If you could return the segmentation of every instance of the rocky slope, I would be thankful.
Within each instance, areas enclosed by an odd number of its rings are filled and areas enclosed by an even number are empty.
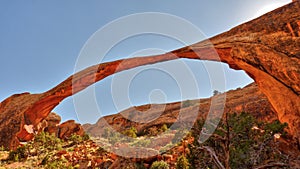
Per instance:
[[[15,148],[19,143],[20,140],[29,140],[34,136],[25,129],[29,126],[36,128],[39,123],[48,116],[52,109],[59,104],[62,100],[111,75],[115,73],[139,66],[182,58],[218,61],[224,62],[230,65],[234,69],[243,69],[254,79],[260,89],[267,97],[282,123],[287,122],[290,126],[290,133],[300,140],[300,96],[300,39],[299,35],[300,21],[300,2],[296,1],[264,15],[254,20],[236,27],[229,31],[209,39],[184,48],[160,55],[127,59],[104,63],[90,67],[73,75],[52,89],[44,93],[38,94],[23,93],[14,95],[6,99],[0,103],[0,145],[11,148]]]
[[[193,122],[197,118],[205,118],[210,110],[213,98],[208,99],[190,100],[181,102],[169,103],[165,105],[144,105],[130,108],[117,114],[107,116],[100,118],[96,124],[84,124],[83,127],[86,132],[92,136],[96,137],[101,136],[107,127],[111,127],[120,132],[133,126],[138,130],[138,133],[144,133],[151,128],[159,129],[163,124],[167,124],[170,126],[178,121],[179,116],[183,117],[183,122]],[[269,122],[277,119],[276,113],[269,102],[266,96],[260,91],[255,83],[252,83],[244,88],[229,91],[225,93],[226,99],[224,113],[229,113],[238,112],[236,113],[246,112],[251,114],[255,117],[260,120]],[[223,102],[213,105],[215,114],[223,113]],[[213,97],[218,97],[225,94],[221,94]]]
[[[161,160],[166,161],[171,168],[175,168],[177,160],[181,155],[186,155],[191,153],[189,146],[193,145],[195,139],[193,135],[186,137],[183,141],[173,142],[176,135],[176,129],[166,130],[164,134],[155,136],[153,141],[147,143],[142,141],[150,140],[152,133],[148,131],[154,131],[158,132],[164,124],[168,124],[169,127],[180,119],[180,112],[187,115],[186,119],[194,118],[193,113],[200,119],[207,117],[211,104],[213,99],[226,95],[226,101],[225,112],[235,112],[239,113],[243,111],[248,112],[260,121],[269,122],[274,121],[277,117],[275,112],[265,95],[261,92],[255,83],[253,83],[241,89],[232,90],[222,94],[220,94],[208,99],[191,100],[180,102],[166,104],[162,112],[161,105],[144,105],[130,108],[119,113],[101,118],[96,124],[90,124],[82,125],[86,132],[90,133],[94,140],[83,140],[78,137],[69,137],[60,143],[64,149],[53,149],[51,144],[47,144],[50,140],[42,143],[42,149],[32,149],[29,145],[35,145],[42,139],[34,139],[34,141],[26,144],[30,151],[26,158],[17,160],[7,160],[9,156],[7,151],[0,151],[0,166],[11,168],[16,168],[20,167],[29,168],[46,168],[55,164],[56,168],[65,167],[65,166],[79,168],[129,168],[137,168],[137,166],[148,168],[152,165],[154,161]],[[299,167],[299,151],[289,137],[277,139],[274,144],[287,160],[283,163],[276,162],[271,164],[278,164],[295,168]],[[102,137],[99,144],[95,138],[102,135],[106,124],[121,133],[133,126],[137,128],[139,135],[136,141],[127,141],[119,139],[114,143],[108,142],[110,141]],[[74,124],[69,122],[60,124],[60,117],[54,113],[50,113],[46,119],[40,125],[40,130],[47,131],[54,133],[61,138],[66,138],[60,135],[61,131],[77,131],[72,125],[66,125],[70,127],[65,128],[66,124]],[[119,155],[117,150],[123,150],[127,149],[130,154],[137,153],[129,148],[137,143],[141,145],[133,149],[141,148],[150,150],[154,152],[161,152],[149,157],[144,158],[128,158]],[[217,102],[213,113],[218,115],[218,111],[223,111],[222,106],[218,105],[222,102]],[[45,143],[52,149],[41,150],[45,148]],[[110,143],[113,148],[109,150],[108,146]],[[164,151],[158,151],[158,150],[167,149]],[[49,158],[49,154],[53,154]],[[173,146],[168,146],[173,143]]]

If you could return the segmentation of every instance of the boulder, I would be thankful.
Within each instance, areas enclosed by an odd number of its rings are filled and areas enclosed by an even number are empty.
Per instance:
[[[58,137],[62,139],[66,139],[73,135],[74,134],[81,136],[83,136],[85,132],[84,131],[81,125],[82,124],[77,123],[76,124],[74,120],[69,120],[63,123],[58,126]]]
[[[40,125],[42,130],[43,131],[51,133],[55,133],[55,135],[57,135],[59,123],[61,122],[61,117],[57,114],[53,112],[51,112],[38,126]]]

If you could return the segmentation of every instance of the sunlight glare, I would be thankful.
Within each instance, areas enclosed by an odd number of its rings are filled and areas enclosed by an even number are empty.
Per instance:
[[[263,7],[259,9],[256,14],[256,17],[262,16],[262,15],[267,13],[278,8],[283,6],[293,1],[290,0],[284,0],[271,4],[269,4],[265,6],[261,6]]]

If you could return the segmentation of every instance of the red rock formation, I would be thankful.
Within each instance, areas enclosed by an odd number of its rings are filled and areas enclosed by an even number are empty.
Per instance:
[[[58,114],[51,112],[47,117],[46,119],[41,122],[45,122],[44,121],[48,124],[44,127],[43,131],[51,133],[55,133],[58,137],[58,132],[59,126],[61,119],[61,118]]]
[[[179,111],[187,115],[183,118],[194,118],[195,113],[200,118],[205,118],[209,112],[211,101],[211,97],[210,99],[190,100],[191,105],[186,107],[182,106],[181,102],[170,103],[166,104],[163,113],[160,108],[156,109],[153,104],[151,108],[151,112],[147,112],[150,106],[151,105],[144,105],[136,107],[133,107],[113,115],[106,116],[98,120],[99,121],[95,124],[82,125],[85,131],[95,137],[100,137],[104,131],[108,124],[111,128],[112,127],[117,131],[122,132],[127,128],[133,126],[140,132],[147,130],[153,127],[157,127],[159,128],[164,124],[172,124],[178,120]],[[230,91],[226,92],[226,107],[224,112],[235,112],[239,113],[244,111],[253,115],[256,119],[269,122],[278,119],[274,110],[270,104],[267,98],[258,88],[256,84],[252,83],[244,88]],[[135,119],[144,119],[149,116],[153,116],[153,114],[160,114],[160,116],[154,120],[150,122],[146,123],[141,123],[135,122],[128,120],[128,117],[134,116]],[[219,112],[223,111],[222,107],[218,103],[214,106],[216,107],[215,111]],[[154,130],[158,132],[158,129]]]
[[[106,77],[118,72],[139,66],[181,58],[220,61],[227,63],[234,69],[244,69],[255,81],[261,90],[265,94],[277,113],[279,118],[283,122],[288,122],[290,126],[290,132],[300,139],[300,116],[300,42],[299,31],[300,23],[300,2],[296,1],[247,23],[241,25],[229,31],[208,40],[211,41],[203,41],[193,45],[174,51],[164,54],[155,56],[134,58],[115,61],[92,66],[84,70],[73,75],[54,88],[44,93],[38,94],[33,94],[25,93],[12,96],[3,101],[0,105],[0,144],[12,148],[18,145],[19,140],[29,140],[34,136],[27,129],[36,127],[42,120],[46,118],[53,108],[59,104],[64,99],[82,90],[96,82],[101,80]]]
[[[84,131],[81,125],[82,124],[75,123],[75,121],[73,120],[69,120],[59,125],[58,130],[58,137],[62,139],[66,139],[73,135],[74,134],[81,136],[83,136],[85,132]]]

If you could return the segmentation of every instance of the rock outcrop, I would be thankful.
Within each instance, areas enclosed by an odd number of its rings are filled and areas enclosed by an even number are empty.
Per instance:
[[[58,137],[62,139],[66,139],[73,135],[74,134],[81,136],[83,136],[85,132],[84,131],[81,125],[82,124],[77,123],[76,124],[74,120],[69,120],[59,125],[58,130]]]
[[[275,10],[247,23],[241,25],[229,31],[209,39],[184,48],[160,55],[119,60],[92,66],[73,75],[52,89],[44,93],[38,94],[32,94],[26,93],[13,95],[0,103],[0,145],[7,147],[13,148],[17,146],[20,140],[30,140],[33,136],[31,129],[36,127],[42,120],[46,118],[53,108],[59,104],[62,100],[111,75],[121,71],[144,65],[182,58],[203,60],[220,61],[229,64],[231,68],[246,71],[255,81],[260,89],[267,97],[271,104],[274,108],[280,120],[289,124],[291,133],[299,139],[300,135],[299,131],[300,125],[300,39],[300,2],[296,1],[285,6]]]
[[[61,117],[57,114],[52,112],[47,116],[48,117],[39,124],[46,124],[46,126],[44,126],[42,131],[48,132],[51,133],[56,133],[54,134],[58,135],[58,128],[61,121]]]
[[[36,130],[34,127],[33,130],[38,133],[44,131],[42,132],[47,132],[51,134],[53,134],[57,137],[61,139],[66,139],[70,138],[73,134],[75,134],[79,136],[84,136],[85,132],[81,124],[77,123],[73,120],[69,120],[64,122],[60,124],[61,120],[61,117],[57,114],[53,112],[51,112],[45,119],[38,124]]]

